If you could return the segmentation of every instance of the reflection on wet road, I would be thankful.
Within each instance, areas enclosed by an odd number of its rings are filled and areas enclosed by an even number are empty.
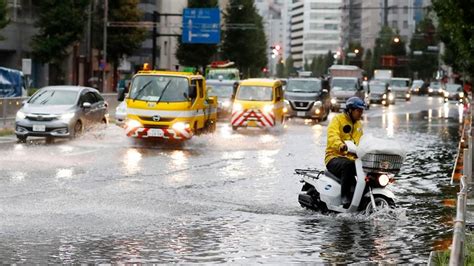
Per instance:
[[[131,263],[137,262],[178,263],[234,262],[239,263],[285,263],[300,262],[333,263],[426,263],[430,250],[446,248],[451,236],[451,219],[454,209],[449,203],[456,190],[449,185],[449,176],[455,156],[460,125],[459,108],[453,104],[444,104],[436,98],[415,97],[411,103],[400,102],[387,108],[374,106],[365,115],[365,133],[383,137],[395,137],[407,149],[408,155],[401,172],[392,188],[398,197],[397,218],[352,216],[348,215],[323,215],[302,209],[296,200],[301,187],[298,177],[293,175],[293,168],[323,167],[327,122],[315,125],[303,120],[291,120],[285,129],[277,131],[240,130],[234,133],[227,124],[221,124],[214,135],[197,137],[186,143],[170,147],[160,142],[139,143],[126,138],[120,128],[111,125],[107,132],[93,133],[75,141],[61,141],[47,145],[41,142],[0,146],[0,256],[4,263]]]

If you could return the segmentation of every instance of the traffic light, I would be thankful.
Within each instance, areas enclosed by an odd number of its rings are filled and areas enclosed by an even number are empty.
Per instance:
[[[267,73],[268,72],[268,68],[267,67],[263,67],[262,70],[263,73]]]
[[[272,58],[275,58],[280,55],[281,46],[277,44],[275,45],[270,46],[271,54]]]

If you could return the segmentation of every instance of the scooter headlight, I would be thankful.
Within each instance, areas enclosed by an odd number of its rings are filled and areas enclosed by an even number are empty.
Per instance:
[[[390,180],[389,176],[384,174],[378,177],[378,182],[380,186],[384,187],[388,185]]]

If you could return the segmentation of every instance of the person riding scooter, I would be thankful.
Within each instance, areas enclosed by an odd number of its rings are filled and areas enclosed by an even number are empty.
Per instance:
[[[334,117],[329,124],[327,134],[327,145],[326,149],[325,162],[327,170],[333,174],[341,178],[341,201],[344,208],[348,208],[351,202],[354,188],[356,183],[355,177],[357,174],[355,164],[356,154],[348,153],[348,149],[344,141],[351,141],[358,145],[363,133],[361,119],[363,112],[365,108],[365,104],[363,100],[357,97],[352,97],[347,100],[344,112]]]

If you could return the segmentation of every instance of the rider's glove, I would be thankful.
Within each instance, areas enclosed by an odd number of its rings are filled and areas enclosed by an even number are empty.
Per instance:
[[[344,144],[339,148],[340,152],[346,152],[348,149],[346,144]]]

